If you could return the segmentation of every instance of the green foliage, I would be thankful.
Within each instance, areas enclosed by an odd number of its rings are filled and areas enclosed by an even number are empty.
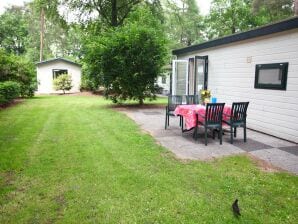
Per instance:
[[[9,81],[14,81],[19,83],[20,87],[20,95],[23,97],[32,97],[36,88],[36,81],[34,64],[30,62],[29,62],[25,59],[23,57],[5,53],[4,51],[0,49],[0,82]]]
[[[11,6],[13,7],[7,9],[1,16],[0,14],[0,47],[4,48],[8,53],[13,53],[19,55],[25,53],[26,47],[26,43],[28,36],[28,24],[25,20],[25,12],[24,8],[15,6]]]
[[[67,91],[71,89],[72,87],[72,80],[70,75],[66,74],[62,74],[60,75],[55,79],[53,81],[54,86],[55,90],[62,90],[65,95],[65,91]]]
[[[224,0],[213,0],[211,5],[211,9],[210,14],[206,17],[205,22],[208,26],[206,31],[208,39],[212,39],[239,32],[254,28],[272,22],[284,19],[293,16],[292,5],[292,0]]]
[[[166,32],[168,36],[171,41],[171,47],[176,48],[188,46],[196,43],[204,41],[204,28],[205,28],[203,16],[200,15],[199,9],[195,0],[183,0],[179,1],[173,0],[174,1],[169,0],[166,4],[165,10],[166,24]]]
[[[152,14],[152,12],[145,7],[138,9],[131,14],[122,27],[112,29],[105,33],[100,37],[94,37],[89,43],[87,47],[86,56],[85,60],[90,69],[90,73],[94,78],[98,84],[102,84],[105,88],[105,92],[106,96],[116,102],[129,99],[137,99],[141,105],[146,97],[154,98],[155,88],[154,82],[158,74],[160,73],[165,61],[167,50],[165,46],[166,42],[160,22]]]
[[[253,0],[252,8],[254,13],[258,18],[262,24],[266,24],[277,20],[281,20],[289,17],[293,15],[294,15],[293,8],[293,0]]]
[[[7,81],[3,82],[0,82],[0,105],[2,105],[6,104],[10,102],[14,99],[18,97],[20,94],[20,87],[19,83],[11,81]]]
[[[105,25],[107,27],[114,27],[121,26],[129,14],[133,10],[135,6],[143,2],[145,2],[154,6],[159,6],[159,0],[148,1],[146,0],[104,0],[100,1],[88,0],[84,1],[78,0],[63,0],[71,9],[76,9],[79,13],[80,20],[85,22],[95,21]]]
[[[252,0],[213,0],[211,6],[211,10],[209,15],[206,19],[206,24],[207,22],[209,26],[208,35],[208,39],[211,39],[227,35],[246,30],[250,28],[255,27],[258,25],[257,21],[251,10],[252,6]]]

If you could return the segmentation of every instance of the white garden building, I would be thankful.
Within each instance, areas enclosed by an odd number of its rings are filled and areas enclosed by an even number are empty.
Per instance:
[[[73,93],[78,92],[80,91],[81,79],[81,65],[67,59],[61,58],[56,58],[54,59],[48,60],[37,63],[37,75],[38,89],[37,93],[47,94],[54,93],[59,93],[63,91],[56,91],[53,87],[53,80],[59,76],[59,75],[67,73],[71,76],[73,88],[68,92]]]

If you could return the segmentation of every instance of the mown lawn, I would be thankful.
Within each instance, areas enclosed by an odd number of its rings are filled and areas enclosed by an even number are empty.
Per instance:
[[[284,173],[263,173],[250,160],[243,156],[236,156],[210,162],[193,162],[179,161],[165,149],[155,143],[154,139],[140,131],[137,125],[125,116],[107,107],[108,103],[100,97],[86,96],[44,96],[31,99],[13,107],[0,111],[0,223],[201,223],[298,223],[298,177]],[[231,205],[235,198],[239,199],[242,215],[238,220],[231,212]]]

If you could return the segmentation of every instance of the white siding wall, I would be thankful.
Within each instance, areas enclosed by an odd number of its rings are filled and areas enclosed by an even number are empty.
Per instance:
[[[281,33],[225,45],[196,52],[191,52],[191,54],[179,56],[179,59],[185,59],[197,55],[209,55],[208,88],[219,101],[229,104],[236,101],[249,101],[248,114],[248,127],[282,138],[298,143],[298,29],[293,30]],[[277,90],[254,89],[255,72],[255,64],[278,63],[281,62],[289,62],[287,85],[287,91]]]
[[[80,90],[81,78],[81,68],[78,66],[62,61],[55,61],[47,63],[38,65],[37,68],[37,79],[39,84],[38,87],[38,93],[58,93],[63,91],[55,91],[53,87],[53,75],[52,70],[55,69],[67,69],[72,78],[72,80],[73,88],[68,92],[79,92]]]

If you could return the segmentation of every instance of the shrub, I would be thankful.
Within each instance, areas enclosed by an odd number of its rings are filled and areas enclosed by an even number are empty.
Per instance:
[[[20,85],[16,82],[10,81],[6,81],[4,82],[0,82],[0,105],[3,105],[8,103],[12,101],[13,99],[17,98],[20,94]]]
[[[0,49],[0,82],[10,81],[14,81],[20,84],[20,95],[23,97],[32,97],[34,94],[35,89],[36,91],[36,78],[35,71],[33,63],[29,62],[23,58],[19,56],[8,54],[4,51]]]
[[[161,24],[152,14],[149,10],[145,8],[140,8],[133,12],[122,27],[118,27],[105,33],[100,37],[93,37],[87,47],[85,60],[89,66],[90,72],[97,81],[105,87],[105,96],[115,102],[129,99],[138,100],[141,105],[145,98],[155,98],[156,89],[155,86],[155,79],[160,74],[166,58],[167,52],[166,45],[166,40],[164,34],[161,30]]]
[[[72,87],[72,80],[70,75],[66,74],[62,74],[60,75],[53,81],[55,90],[62,90],[63,92],[64,95],[66,90],[67,90],[67,91],[71,89]]]

